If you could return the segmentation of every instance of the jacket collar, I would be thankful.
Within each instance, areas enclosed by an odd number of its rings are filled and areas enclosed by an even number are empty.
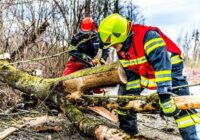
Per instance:
[[[123,51],[127,52],[132,42],[132,38],[134,34],[133,31],[131,31],[128,37],[124,43],[123,42],[123,46],[121,50],[122,51]]]

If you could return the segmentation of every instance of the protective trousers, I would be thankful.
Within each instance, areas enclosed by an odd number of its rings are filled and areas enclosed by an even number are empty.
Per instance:
[[[197,111],[193,109],[189,110],[182,110],[180,114],[177,116],[175,118],[179,131],[183,139],[184,140],[200,140],[200,116],[198,112],[197,114]],[[123,130],[127,133],[131,135],[134,135],[138,133],[137,122],[137,114],[134,112],[131,113],[127,115],[119,115],[120,127]],[[175,65],[172,65],[172,86],[175,87],[175,86],[188,85],[188,83],[186,79],[182,74],[183,68],[183,62]],[[189,95],[189,89],[188,87],[184,87],[173,91],[173,93],[179,96]],[[124,90],[125,91],[120,93],[124,95],[130,94],[135,95],[140,95],[143,89],[141,88],[136,88],[138,89]],[[127,74],[128,80],[133,80],[133,76],[136,80],[138,77],[139,76],[135,76],[135,77],[129,73]],[[132,78],[128,78],[131,76]]]
[[[200,140],[200,115],[196,110],[192,109],[190,110],[182,110],[180,114],[179,115],[175,117],[175,120],[179,129],[179,131],[183,139],[184,140]],[[183,67],[183,63],[178,63],[180,64],[172,65],[172,83],[173,87],[178,86],[184,85],[188,85],[188,82],[187,82],[185,77],[182,74]],[[184,87],[173,91],[174,94],[179,95],[177,96],[189,95],[189,89],[188,87]]]

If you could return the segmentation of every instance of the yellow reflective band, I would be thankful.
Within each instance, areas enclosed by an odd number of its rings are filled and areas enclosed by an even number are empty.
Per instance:
[[[155,71],[155,74],[156,76],[166,74],[171,74],[171,70],[162,70],[160,71]]]
[[[156,80],[154,79],[149,79],[149,82],[148,87],[157,87]]]
[[[172,113],[176,110],[176,106],[173,104],[174,102],[171,96],[170,99],[170,100],[164,103],[161,103],[159,100],[159,104],[162,109],[164,113],[168,114]]]
[[[156,82],[160,82],[171,81],[173,79],[170,77],[166,77],[164,78],[156,78]]]
[[[182,58],[180,57],[182,56],[176,55],[172,57],[171,58],[171,63],[172,65],[177,64],[183,62]]]
[[[155,72],[156,82],[160,82],[171,81],[172,80],[171,75],[171,70],[163,70],[161,71],[157,71]]]
[[[141,87],[140,82],[140,80],[133,80],[135,81],[131,81],[126,84],[126,90],[134,89],[139,88]]]
[[[141,78],[141,84],[146,87],[148,84],[148,79],[142,76],[140,76]]]
[[[149,88],[156,87],[157,87],[157,85],[155,79],[149,79],[143,76],[139,76],[141,77],[141,85]]]
[[[144,47],[146,51],[146,47],[155,42],[158,42],[164,40],[161,38],[156,38],[152,39],[145,43],[145,46]]]
[[[147,60],[145,56],[135,59],[129,60],[121,59],[120,61],[123,67],[128,67],[128,66],[142,64],[147,62]]]
[[[166,45],[163,39],[161,38],[155,38],[153,39],[152,39],[146,43],[145,42],[144,48],[146,52],[147,55],[150,55],[148,54],[157,48],[162,47]]]
[[[86,54],[83,54],[82,57],[84,60],[86,58]]]
[[[176,120],[176,121],[178,128],[184,128],[197,124],[195,123],[200,123],[200,114],[199,113],[195,113],[197,114],[194,114],[187,116],[177,119]]]

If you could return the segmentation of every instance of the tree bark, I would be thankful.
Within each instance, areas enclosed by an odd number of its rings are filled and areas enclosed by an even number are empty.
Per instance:
[[[89,96],[86,95],[84,99],[86,99],[84,101],[80,102],[79,101],[79,105],[88,106],[102,106],[108,109],[115,109],[127,111],[127,110],[131,111],[130,110],[137,112],[147,112],[151,113],[156,112],[159,110],[159,102],[158,104],[159,99],[157,94],[152,94],[154,95],[144,96],[118,96],[118,97],[116,101],[110,101],[110,98],[113,98],[112,96],[108,98],[109,97],[100,97],[96,96],[93,97],[89,95]],[[198,95],[195,95],[191,96],[183,96],[173,97],[174,102],[177,107],[182,110],[195,109],[200,109],[200,96]],[[114,97],[115,99],[117,96]]]
[[[66,115],[72,122],[76,122],[75,125],[85,134],[89,136],[92,136],[98,140],[114,139],[119,140],[126,140],[130,139],[130,136],[123,132],[123,131],[113,127],[114,126],[110,126],[104,122],[103,122],[99,120],[95,120],[87,117],[79,110],[74,106],[68,102],[65,102],[64,106],[61,107],[61,108]]]
[[[4,34],[2,33],[4,33],[3,29],[4,31],[3,26],[4,23],[3,18],[3,7],[1,3],[0,6],[0,54],[3,53],[4,50],[3,45],[4,39],[3,38]]]

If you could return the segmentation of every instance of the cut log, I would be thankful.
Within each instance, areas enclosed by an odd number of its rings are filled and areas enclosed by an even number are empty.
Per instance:
[[[98,140],[107,140],[105,139],[114,140],[126,140],[130,139],[130,136],[125,133],[121,130],[117,128],[113,127],[115,126],[110,126],[104,122],[99,120],[94,120],[85,116],[84,114],[73,105],[67,102],[65,102],[65,103],[61,108],[66,115],[72,122],[76,122],[75,124],[79,129],[80,130],[85,134],[89,136],[91,136],[97,139]]]
[[[90,110],[102,116],[111,121],[115,123],[118,123],[119,122],[118,117],[113,114],[109,111],[103,107],[97,106],[93,106],[95,107],[88,107]]]
[[[200,109],[200,95],[193,95],[191,96],[184,96],[174,97],[174,101],[178,108],[181,109],[185,109],[183,110],[190,109]]]
[[[120,65],[121,64],[115,63],[117,64],[107,65],[91,68],[85,69],[81,71],[76,72],[66,77],[77,77],[73,79],[72,78],[68,78],[63,81],[63,86],[66,93],[70,94],[70,98],[78,99],[86,90],[98,87],[108,86],[115,85],[122,83],[126,83],[127,81],[124,71]]]

